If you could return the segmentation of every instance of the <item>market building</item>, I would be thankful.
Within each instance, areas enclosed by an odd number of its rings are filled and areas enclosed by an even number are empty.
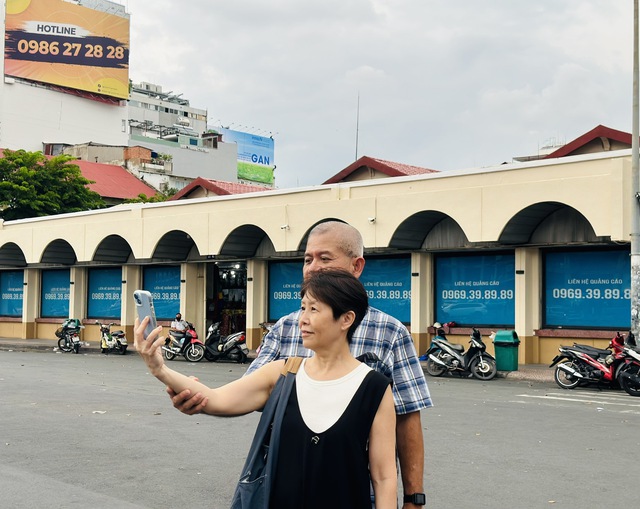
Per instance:
[[[362,278],[373,304],[407,323],[419,353],[427,349],[434,322],[454,322],[449,338],[465,344],[472,326],[487,335],[496,330],[513,330],[519,335],[519,363],[549,362],[559,345],[578,341],[602,347],[616,331],[628,329],[630,322],[630,276],[629,241],[632,207],[628,196],[631,183],[631,151],[611,143],[619,132],[602,128],[562,157],[499,165],[494,167],[345,182],[303,188],[195,198],[155,204],[120,205],[104,210],[6,222],[0,225],[0,336],[19,338],[54,338],[54,330],[65,317],[80,318],[85,325],[84,340],[97,341],[98,330],[93,324],[97,318],[118,322],[131,335],[135,309],[131,295],[139,287],[154,293],[158,318],[166,325],[178,310],[202,332],[212,320],[222,320],[226,332],[246,329],[250,348],[258,346],[261,322],[274,320],[297,307],[303,254],[308,233],[317,222],[340,219],[358,228],[364,237],[366,265]],[[600,152],[579,153],[594,143],[600,143]]]

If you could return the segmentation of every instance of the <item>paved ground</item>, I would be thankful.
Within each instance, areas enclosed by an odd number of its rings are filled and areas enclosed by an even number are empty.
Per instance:
[[[550,368],[545,364],[530,364],[519,366],[517,371],[499,371],[497,376],[505,378],[521,380],[550,382],[554,381],[553,374],[554,370]],[[27,339],[26,340],[7,338],[0,338],[0,350],[14,350],[18,351],[39,350],[46,350],[57,351],[57,342],[53,340]],[[100,354],[99,344],[96,342],[83,342],[80,350],[80,354]],[[255,356],[255,352],[251,352],[250,357]],[[134,348],[131,344],[129,348]]]

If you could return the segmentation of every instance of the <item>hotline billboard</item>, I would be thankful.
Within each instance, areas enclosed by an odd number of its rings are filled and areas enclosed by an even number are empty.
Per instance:
[[[6,0],[4,75],[46,83],[123,99],[127,99],[129,95],[128,63],[129,59],[130,21],[122,6],[109,2],[104,4],[121,8],[120,15],[89,8],[63,0]]]

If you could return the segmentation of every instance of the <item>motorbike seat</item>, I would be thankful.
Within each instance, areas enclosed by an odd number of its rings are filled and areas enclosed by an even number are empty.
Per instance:
[[[124,331],[120,330],[115,330],[117,331],[112,331],[112,336],[123,337],[125,335]]]
[[[596,358],[605,357],[611,354],[611,351],[607,349],[601,349],[587,345],[575,344],[569,348],[583,352],[592,357]]]
[[[451,343],[450,342],[445,340],[446,341],[442,341],[447,344],[451,349],[462,353],[464,350],[464,345]]]

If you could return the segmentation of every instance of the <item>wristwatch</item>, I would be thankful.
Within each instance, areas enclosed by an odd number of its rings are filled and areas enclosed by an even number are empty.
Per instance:
[[[415,505],[422,505],[420,506],[426,505],[426,495],[423,493],[414,493],[410,495],[404,495],[404,503],[411,503]]]

